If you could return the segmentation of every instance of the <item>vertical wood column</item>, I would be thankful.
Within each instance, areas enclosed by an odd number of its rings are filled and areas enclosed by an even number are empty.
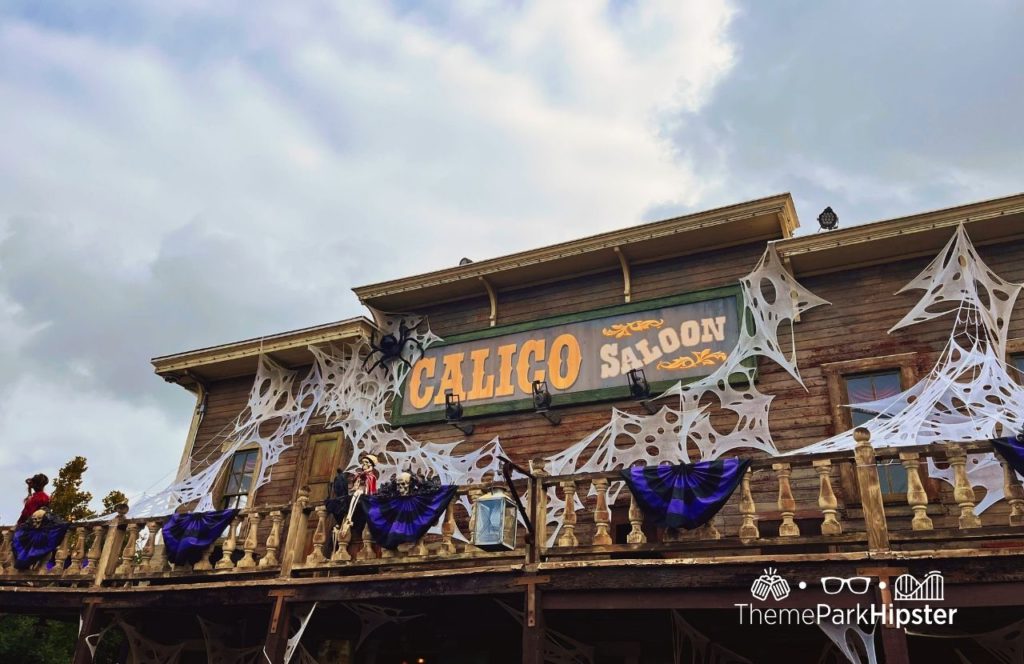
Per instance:
[[[867,532],[870,551],[881,551],[889,549],[889,543],[887,525],[883,499],[878,474],[875,452],[870,442],[870,432],[861,426],[854,430],[856,468],[860,491],[865,525]]]
[[[760,537],[759,530],[757,523],[756,504],[753,498],[750,484],[752,479],[753,469],[748,467],[741,480],[741,495],[739,509],[742,516],[742,522],[738,533],[740,540],[744,543],[748,543],[757,539]]]
[[[920,458],[917,452],[905,452],[900,454],[901,463],[906,470],[907,478],[907,501],[913,511],[912,529],[916,531],[933,529],[933,522],[927,515],[928,498],[920,474]]]
[[[797,537],[800,533],[799,527],[794,520],[796,505],[791,486],[790,478],[792,471],[790,464],[786,463],[776,463],[771,466],[778,477],[779,489],[777,505],[780,511],[782,520],[779,527],[779,537]]]
[[[542,592],[536,583],[530,583],[525,586],[522,641],[522,664],[544,664],[544,639],[545,623],[542,607]]]
[[[84,605],[81,614],[81,627],[76,641],[73,655],[72,664],[93,664],[93,657],[85,637],[97,633],[100,622],[100,614],[98,607],[99,600],[95,598],[88,598],[84,600]]]
[[[884,656],[884,660],[886,664],[910,664],[909,652],[906,631],[902,628],[889,627],[882,625],[881,630],[882,641]]]
[[[608,489],[608,478],[597,478],[593,480],[593,484],[596,494],[596,503],[594,515],[595,527],[595,531],[592,542],[595,545],[608,545],[612,544],[612,539],[610,535],[610,512],[607,499]]]
[[[951,444],[946,446],[946,452],[947,458],[954,471],[954,499],[957,503],[961,511],[959,522],[960,529],[971,529],[981,527],[981,521],[975,512],[976,496],[967,475],[966,467],[967,459],[966,453],[959,445]]]
[[[279,594],[271,595],[274,602],[272,608],[264,647],[266,658],[270,664],[283,664],[285,651],[287,646],[288,636],[292,607],[287,598],[287,590]]]

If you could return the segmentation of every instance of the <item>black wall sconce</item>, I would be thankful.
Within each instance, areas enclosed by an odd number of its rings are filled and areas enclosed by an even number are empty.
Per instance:
[[[627,372],[627,379],[631,397],[640,403],[647,413],[652,415],[656,413],[657,409],[652,405],[649,398],[651,392],[649,383],[647,379],[643,368],[634,368]]]
[[[561,421],[561,417],[554,413],[550,412],[550,407],[552,398],[547,386],[546,381],[535,380],[532,384],[532,389],[535,412],[542,415],[553,425],[558,425]]]
[[[462,422],[463,410],[459,396],[454,394],[451,389],[445,390],[445,421],[461,431],[467,436],[472,434],[475,428],[473,424]]]

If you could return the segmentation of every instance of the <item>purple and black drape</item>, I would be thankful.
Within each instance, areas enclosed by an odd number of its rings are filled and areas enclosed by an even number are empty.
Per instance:
[[[1000,439],[994,439],[991,441],[995,449],[1008,463],[1017,473],[1024,475],[1024,442],[1012,436]]]
[[[163,525],[162,532],[168,561],[176,565],[194,564],[200,561],[204,551],[223,534],[225,530],[233,521],[239,510],[235,509],[195,513],[173,514]]]
[[[694,529],[707,523],[724,505],[738,485],[750,462],[733,458],[691,464],[663,465],[652,467],[637,466],[620,471],[623,477],[644,513],[660,527]]]
[[[397,496],[387,497],[379,495],[363,496],[361,500],[367,519],[367,524],[376,543],[385,549],[396,549],[400,544],[415,542],[440,520],[450,502],[456,494],[457,487],[453,485],[444,485],[436,492],[406,496]]]
[[[16,569],[23,570],[40,561],[48,559],[52,555],[63,539],[69,527],[68,523],[61,523],[46,525],[35,528],[28,523],[24,523],[15,530],[11,543],[14,554],[14,565]],[[57,563],[63,564],[64,560]]]

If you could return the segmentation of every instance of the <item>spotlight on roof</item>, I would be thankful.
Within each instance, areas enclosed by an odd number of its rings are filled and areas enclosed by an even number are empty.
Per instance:
[[[651,403],[650,397],[651,389],[643,368],[634,368],[627,372],[627,379],[631,397],[639,403],[648,413],[653,415],[657,410]]]
[[[453,393],[451,389],[445,390],[445,421],[461,431],[467,436],[472,434],[475,428],[471,423],[462,422],[463,410],[459,396]]]
[[[837,228],[839,219],[837,214],[833,211],[831,207],[826,207],[817,218],[817,220],[822,230],[829,231],[833,230]]]
[[[552,425],[558,425],[561,421],[561,417],[549,411],[552,399],[546,381],[536,380],[532,383],[533,400],[535,412],[546,418]]]
[[[462,266],[467,265],[473,263],[473,260],[467,257],[463,257],[459,262],[459,266]]]

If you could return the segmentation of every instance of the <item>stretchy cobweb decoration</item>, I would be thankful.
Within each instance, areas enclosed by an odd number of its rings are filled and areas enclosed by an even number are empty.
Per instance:
[[[752,664],[749,660],[712,641],[687,622],[679,611],[672,609],[673,664]]]
[[[983,262],[961,224],[950,241],[926,269],[899,292],[923,288],[925,295],[891,331],[951,314],[954,318],[953,328],[936,364],[921,381],[900,394],[877,401],[853,404],[858,410],[876,414],[865,426],[871,433],[872,444],[878,448],[987,440],[998,436],[1000,426],[1003,432],[1018,431],[1024,426],[1024,388],[1013,376],[1019,372],[1005,362],[1008,323],[1021,286],[1001,279]],[[979,512],[1003,497],[1003,480],[997,459],[991,454],[968,455],[968,479],[972,485],[985,488],[987,494],[979,506]],[[855,443],[851,430],[793,452],[802,454],[854,449]],[[939,469],[929,460],[929,474],[952,483],[952,471]]]

